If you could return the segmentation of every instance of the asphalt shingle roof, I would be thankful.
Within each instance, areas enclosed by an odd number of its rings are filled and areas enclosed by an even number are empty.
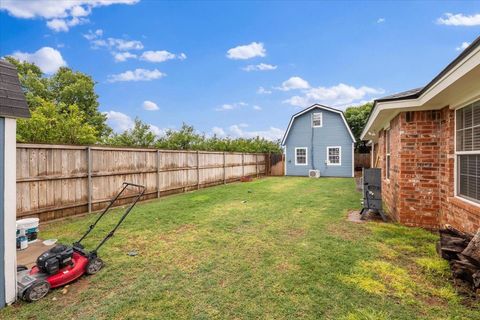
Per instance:
[[[21,118],[30,117],[30,114],[27,102],[21,86],[16,68],[12,64],[0,59],[0,117],[4,117]]]

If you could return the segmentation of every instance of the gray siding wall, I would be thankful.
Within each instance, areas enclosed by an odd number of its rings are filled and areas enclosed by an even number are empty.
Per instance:
[[[313,169],[320,170],[321,176],[348,177],[352,177],[352,164],[353,160],[352,147],[352,140],[348,131],[340,114],[323,109],[317,108],[295,118],[285,143],[286,149],[286,175],[293,176],[308,176],[308,170]],[[328,146],[341,146],[341,166],[327,165],[326,163]],[[295,165],[295,148],[306,147],[308,150],[308,165]],[[323,127],[312,128],[311,121],[312,113],[321,111],[323,120]],[[312,152],[312,132],[313,134],[313,155]]]
[[[5,119],[2,117],[0,117],[0,308],[3,308],[5,305],[5,255],[4,247],[5,249],[4,218],[4,200],[4,164],[5,156],[4,152],[5,148]]]

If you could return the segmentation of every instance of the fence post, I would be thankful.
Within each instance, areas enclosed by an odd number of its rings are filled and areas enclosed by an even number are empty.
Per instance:
[[[226,183],[226,155],[224,151],[223,153],[223,181],[225,185]]]
[[[88,213],[92,213],[92,165],[91,152],[91,148],[92,147],[88,146],[86,152],[87,150],[87,178],[88,176],[87,185],[88,183],[87,189]]]
[[[197,172],[197,191],[200,187],[200,174],[199,169],[200,171],[199,164],[199,152],[197,149],[196,153],[197,157],[197,164],[196,162],[197,166],[196,170]]]
[[[256,172],[256,176],[258,179],[259,174],[258,169],[258,153],[255,153],[255,158],[256,162],[255,160]]]
[[[156,175],[157,193],[157,198],[160,198],[160,150],[157,149],[157,171]]]
[[[265,169],[265,176],[271,176],[271,152],[268,153],[268,162],[265,158],[267,156],[265,153],[264,155],[265,167],[264,171]],[[268,172],[267,169],[267,162],[268,164]]]
[[[244,171],[244,154],[242,151],[242,178],[245,176]]]

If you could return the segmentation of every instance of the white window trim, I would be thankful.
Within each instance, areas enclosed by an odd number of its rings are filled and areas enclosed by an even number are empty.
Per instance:
[[[468,103],[463,104],[459,107],[454,109],[454,197],[469,204],[474,205],[480,207],[480,202],[474,200],[470,198],[463,196],[459,193],[459,189],[458,184],[459,183],[458,176],[458,156],[460,155],[479,154],[479,151],[457,151],[457,110],[467,107],[472,104],[473,104],[479,100],[475,100]]]
[[[329,166],[341,166],[342,160],[342,153],[341,146],[327,146],[326,157],[326,164]],[[339,163],[331,163],[329,160],[329,150],[332,149],[336,149],[338,148],[339,150]]]
[[[321,112],[313,112],[311,116],[311,124],[312,128],[314,128],[323,127],[323,113]],[[314,116],[315,114],[319,114],[320,116],[320,125],[316,126],[313,124]]]
[[[308,164],[308,148],[306,147],[296,147],[295,150],[295,155],[294,153],[295,161],[295,165],[298,166],[307,166]],[[297,163],[297,150],[299,150],[300,149],[304,149],[305,151],[306,162],[304,164],[302,163]]]

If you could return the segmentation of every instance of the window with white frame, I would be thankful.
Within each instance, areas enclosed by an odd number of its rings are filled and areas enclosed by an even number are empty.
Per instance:
[[[456,136],[456,145],[455,149],[457,165],[456,182],[457,180],[457,195],[464,198],[480,203],[480,100],[456,111],[456,126],[455,130]]]
[[[337,146],[333,146],[335,147],[327,147],[327,165],[341,165],[341,147]]]
[[[307,148],[302,147],[300,148],[295,148],[295,165],[307,165],[307,155],[308,153]]]
[[[313,113],[312,116],[312,127],[322,127],[322,113]]]
[[[391,165],[390,156],[390,137],[391,137],[390,133],[390,129],[389,129],[385,131],[385,153],[386,157],[385,161],[385,177],[386,179],[390,179],[390,169]]]

